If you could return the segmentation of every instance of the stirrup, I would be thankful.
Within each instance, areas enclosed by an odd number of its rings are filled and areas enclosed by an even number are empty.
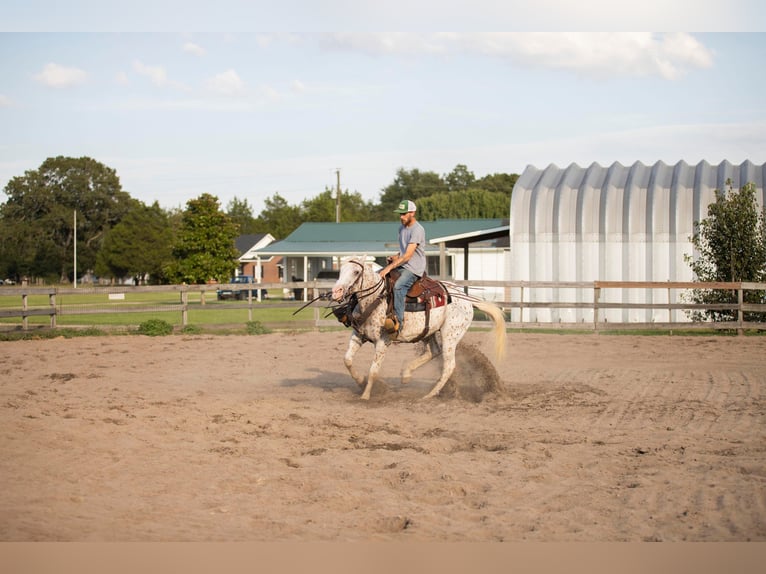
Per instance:
[[[391,316],[386,318],[384,324],[384,329],[390,334],[398,334],[399,329],[400,325],[398,320],[395,316]]]

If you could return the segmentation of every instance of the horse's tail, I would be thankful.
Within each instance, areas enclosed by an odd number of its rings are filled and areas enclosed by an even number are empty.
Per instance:
[[[505,318],[501,309],[497,306],[491,303],[482,301],[472,301],[473,306],[488,315],[492,320],[494,324],[493,330],[495,343],[495,353],[497,360],[504,359],[506,347],[506,331]]]

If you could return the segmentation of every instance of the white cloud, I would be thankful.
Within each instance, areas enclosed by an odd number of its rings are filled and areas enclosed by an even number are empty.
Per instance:
[[[245,84],[234,69],[230,69],[207,80],[206,85],[208,89],[216,93],[224,95],[237,95],[243,93],[245,89]]]
[[[118,85],[122,85],[125,86],[130,84],[127,74],[123,71],[119,71],[115,76],[114,80]]]
[[[387,34],[373,33],[329,34],[321,37],[322,45],[330,49],[357,51],[377,55],[393,54],[410,55],[425,55],[461,53],[496,57],[516,62],[522,65],[571,70],[588,75],[630,75],[645,76],[654,75],[671,80],[677,78],[690,68],[705,68],[713,65],[713,53],[691,35],[684,33],[663,34],[643,33],[558,33],[554,32],[528,33],[445,33],[423,34],[401,33]]]
[[[47,63],[41,72],[35,75],[35,79],[39,82],[47,86],[57,88],[74,86],[83,83],[87,78],[87,72],[78,68],[62,66],[54,63]]]
[[[13,101],[7,96],[3,94],[0,94],[0,108],[4,108],[13,106]]]
[[[192,42],[185,42],[182,48],[184,52],[192,54],[196,56],[203,56],[206,54],[206,50],[200,46]]]
[[[161,87],[166,85],[169,83],[166,71],[162,66],[149,66],[144,64],[138,60],[133,61],[133,69],[138,73],[149,78],[153,84]]]
[[[292,82],[291,86],[293,91],[297,93],[302,93],[306,90],[306,86],[301,81],[296,79]]]

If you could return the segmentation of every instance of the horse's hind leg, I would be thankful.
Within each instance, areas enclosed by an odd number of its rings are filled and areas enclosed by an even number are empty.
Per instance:
[[[401,384],[408,384],[412,377],[412,373],[417,369],[426,364],[441,353],[440,343],[437,339],[438,334],[431,337],[422,343],[423,352],[407,364],[405,366],[402,371],[401,380]]]
[[[441,376],[433,388],[424,398],[431,398],[437,396],[451,376],[456,365],[455,358],[456,346],[446,346],[446,344],[442,354],[443,360],[443,364]]]

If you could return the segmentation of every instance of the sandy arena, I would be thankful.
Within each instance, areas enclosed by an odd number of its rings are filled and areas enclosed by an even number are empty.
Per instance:
[[[384,364],[385,383],[376,385],[370,403],[359,401],[360,391],[342,366],[349,332],[277,333],[259,336],[118,336],[0,343],[0,429],[3,455],[0,464],[0,540],[5,541],[558,541],[766,541],[766,338],[509,334],[506,360],[493,366],[485,360],[492,348],[489,333],[469,332],[458,355],[459,367],[445,397],[420,402],[437,376],[435,364],[419,370],[409,386],[399,385],[399,370],[414,351],[411,345],[393,345]],[[366,368],[372,356],[370,344],[356,358]]]

